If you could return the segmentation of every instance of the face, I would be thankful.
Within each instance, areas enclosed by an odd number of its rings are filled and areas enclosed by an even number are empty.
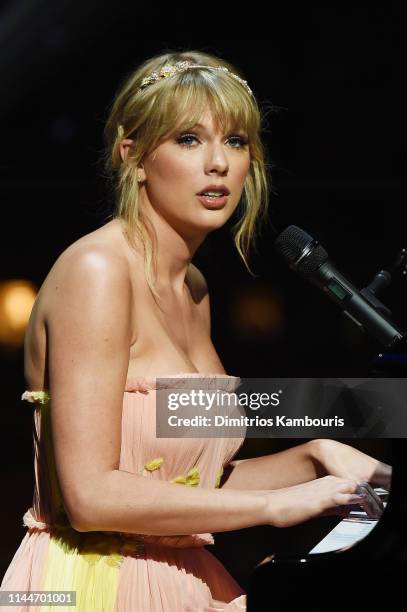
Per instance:
[[[211,113],[207,111],[201,118],[198,124],[189,130],[179,130],[143,159],[142,170],[141,206],[151,206],[158,215],[164,217],[183,237],[196,237],[220,227],[231,217],[239,202],[250,166],[250,155],[247,134],[239,130],[226,133],[216,131]],[[197,194],[207,191],[217,191],[214,186],[225,188],[230,192],[221,202],[217,199],[200,199]]]

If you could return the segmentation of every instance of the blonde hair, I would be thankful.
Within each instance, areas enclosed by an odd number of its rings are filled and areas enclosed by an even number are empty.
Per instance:
[[[165,65],[187,60],[199,65],[224,66],[231,72],[241,77],[241,73],[230,63],[213,55],[197,51],[162,53],[146,61],[124,79],[110,107],[104,133],[105,139],[104,166],[113,184],[115,195],[115,210],[113,216],[125,222],[128,243],[137,250],[135,235],[139,238],[143,251],[146,280],[153,295],[159,299],[153,274],[155,263],[154,231],[139,205],[139,184],[137,178],[137,168],[144,156],[179,127],[190,129],[199,121],[205,109],[209,106],[217,128],[243,129],[247,132],[250,154],[250,167],[238,209],[242,211],[241,217],[231,229],[235,245],[249,273],[253,275],[248,264],[249,249],[254,246],[258,228],[255,223],[267,220],[269,191],[271,186],[271,180],[265,158],[266,153],[260,138],[262,118],[257,102],[240,82],[230,76],[226,71],[195,68],[161,80],[139,91],[142,80]],[[120,142],[126,138],[134,139],[124,162],[120,154]]]

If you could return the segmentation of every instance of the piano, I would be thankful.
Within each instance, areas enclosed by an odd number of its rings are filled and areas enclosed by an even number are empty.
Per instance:
[[[393,467],[390,491],[386,497],[386,506],[380,519],[371,522],[362,514],[351,513],[343,520],[312,549],[299,555],[272,554],[257,565],[249,578],[247,593],[247,612],[277,610],[298,604],[302,611],[321,603],[325,607],[333,607],[343,610],[365,608],[371,602],[376,610],[382,605],[389,608],[389,601],[398,599],[403,607],[407,584],[407,440],[403,438],[390,438],[386,440],[387,461]],[[375,377],[407,377],[407,335],[397,345],[379,354],[372,364],[370,373]]]
[[[382,600],[384,604],[397,595],[404,599],[404,591],[407,586],[407,571],[402,575],[407,568],[407,507],[405,458],[407,447],[405,439],[392,439],[388,441],[393,470],[391,486],[382,516],[377,520],[370,520],[362,513],[352,512],[344,519],[311,550],[298,555],[271,554],[256,566],[250,577],[247,592],[247,612],[275,610],[282,606],[299,604],[303,607],[308,604],[313,606],[317,603],[347,609],[366,604],[370,597],[374,596],[375,608]]]

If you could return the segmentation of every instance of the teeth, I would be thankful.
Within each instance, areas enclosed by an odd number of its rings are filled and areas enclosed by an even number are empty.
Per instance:
[[[223,195],[223,192],[206,192],[202,195],[206,195],[212,197],[218,197]]]

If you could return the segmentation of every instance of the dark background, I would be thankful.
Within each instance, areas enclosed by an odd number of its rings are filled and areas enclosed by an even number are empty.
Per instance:
[[[3,51],[0,57],[2,138],[0,195],[2,204],[1,279],[30,279],[39,288],[55,260],[69,244],[107,222],[113,205],[100,162],[107,109],[124,74],[152,55],[169,50],[201,49],[227,59],[242,70],[260,104],[273,104],[264,138],[272,165],[273,189],[270,199],[270,221],[279,232],[292,222],[320,240],[339,269],[358,286],[365,286],[379,269],[393,262],[400,248],[406,246],[403,171],[405,141],[402,128],[405,109],[404,85],[403,16],[396,3],[360,5],[347,10],[342,4],[275,9],[264,39],[223,39],[226,33],[260,32],[250,28],[243,13],[239,30],[218,16],[216,7],[206,7],[198,29],[190,13],[174,6],[169,13],[174,24],[158,39],[140,39],[140,33],[158,33],[157,25],[167,18],[161,9],[91,2],[85,4],[34,0],[30,2],[7,2],[0,10],[0,39]],[[256,277],[250,276],[234,248],[228,225],[209,236],[193,260],[206,276],[211,294],[213,341],[227,372],[238,376],[274,377],[367,376],[380,346],[362,334],[321,292],[292,273],[274,252],[271,228],[265,228],[250,265]],[[2,349],[3,438],[1,448],[3,492],[0,572],[1,576],[25,533],[21,519],[32,500],[32,405],[19,400],[25,388],[22,349]],[[319,541],[335,519],[323,519],[286,531],[257,529],[218,535],[216,552],[243,586],[253,562],[278,549],[307,550]],[[381,296],[402,329],[406,327],[407,284],[400,280]],[[302,441],[247,440],[237,458],[265,454]],[[385,459],[386,447],[379,441],[359,441],[352,444]],[[213,40],[202,36],[206,31],[222,36]]]

